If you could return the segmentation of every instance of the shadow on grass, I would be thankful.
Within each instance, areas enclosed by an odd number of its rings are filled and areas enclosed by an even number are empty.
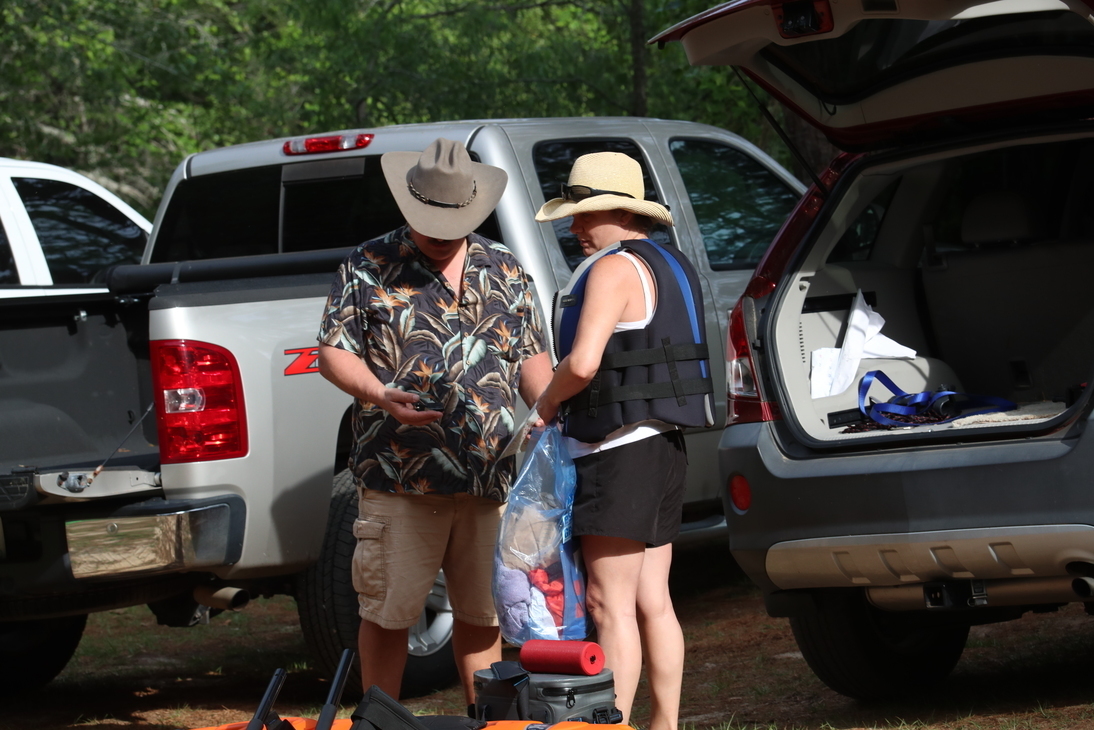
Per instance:
[[[833,692],[813,675],[801,656],[786,619],[770,618],[764,610],[761,595],[720,545],[697,551],[679,551],[670,583],[688,644],[681,718],[692,727],[761,728],[916,728],[986,730],[1021,728],[1094,728],[1094,691],[1088,657],[1094,655],[1094,619],[1073,603],[1052,614],[1028,614],[1016,621],[973,628],[964,655],[947,682],[930,692],[898,701],[861,703]],[[636,706],[636,719],[642,723],[642,707]]]
[[[678,550],[670,583],[689,647],[681,714],[684,727],[705,728],[914,728],[988,730],[1019,728],[1094,728],[1094,691],[1087,660],[1094,650],[1090,619],[1077,604],[1050,615],[1028,615],[1015,622],[974,628],[964,656],[948,682],[930,694],[898,702],[861,704],[832,692],[809,671],[792,638],[786,620],[767,617],[759,593],[738,568],[723,545]],[[185,629],[160,628],[144,606],[94,615],[75,659],[55,682],[33,695],[2,699],[4,715],[0,728],[47,730],[188,729],[249,720],[276,667],[286,667],[289,675],[275,707],[282,716],[316,717],[330,685],[315,667],[300,634],[292,599],[257,600],[241,612],[215,617],[209,625]],[[407,701],[414,712],[458,714],[464,710],[458,688]],[[341,716],[346,718],[361,695],[347,686]],[[634,720],[641,725],[648,714],[648,698],[639,693]]]

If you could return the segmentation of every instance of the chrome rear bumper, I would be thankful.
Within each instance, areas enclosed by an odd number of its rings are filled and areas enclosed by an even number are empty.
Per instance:
[[[122,512],[108,517],[65,521],[69,560],[73,576],[82,579],[157,574],[203,569],[233,564],[238,559],[242,541],[242,500],[236,499],[211,504],[158,502],[163,511],[128,514]],[[232,501],[239,502],[239,508],[233,509]]]

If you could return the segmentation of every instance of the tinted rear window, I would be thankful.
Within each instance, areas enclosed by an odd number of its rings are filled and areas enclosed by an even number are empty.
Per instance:
[[[933,249],[939,253],[1024,247],[1055,241],[1094,241],[1094,221],[1090,201],[1094,195],[1094,140],[1075,140],[1048,144],[1021,146],[988,151],[963,158],[950,172],[933,227]],[[1015,227],[1008,232],[1007,224]]]
[[[1093,55],[1094,27],[1074,12],[1061,11],[942,21],[883,19],[862,20],[844,36],[785,46],[769,45],[762,52],[766,58],[830,103],[849,103],[885,87],[938,68],[962,63],[1026,55],[1056,54]]]
[[[280,203],[281,166],[269,166],[207,175],[181,181],[174,191],[157,236],[152,262],[193,260],[248,255],[276,253],[278,249],[278,227]]]
[[[283,183],[284,197],[284,214],[282,226],[282,252],[291,252],[355,246],[362,242],[381,235],[402,225],[403,219],[384,179],[377,156],[366,158],[362,174],[323,179],[287,180]]]
[[[869,260],[886,215],[900,183],[900,179],[886,186],[869,205],[864,208],[857,218],[846,230],[828,257],[828,263],[842,263]]]
[[[351,247],[403,225],[403,219],[384,181],[378,156],[342,160],[302,163],[254,168],[200,176],[180,182],[173,194],[158,235],[152,262],[191,260]]]

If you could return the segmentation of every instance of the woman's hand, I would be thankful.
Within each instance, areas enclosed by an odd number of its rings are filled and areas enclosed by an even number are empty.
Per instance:
[[[542,395],[537,401],[534,407],[539,416],[539,420],[534,424],[534,428],[543,428],[557,419],[560,404],[548,402]]]

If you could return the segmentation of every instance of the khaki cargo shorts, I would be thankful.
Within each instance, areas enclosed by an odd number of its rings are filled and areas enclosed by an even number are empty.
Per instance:
[[[492,596],[492,567],[498,528],[504,503],[465,494],[449,495],[398,494],[365,489],[359,503],[359,516],[353,528],[357,543],[353,557],[353,585],[358,594],[360,616],[386,629],[407,628],[417,623],[439,571],[443,569],[454,618],[474,626],[494,626],[498,624]]]

